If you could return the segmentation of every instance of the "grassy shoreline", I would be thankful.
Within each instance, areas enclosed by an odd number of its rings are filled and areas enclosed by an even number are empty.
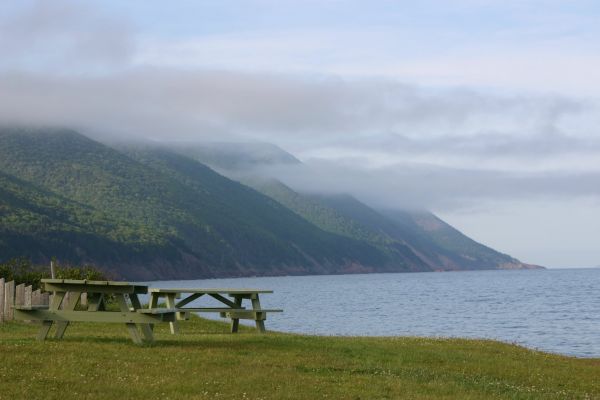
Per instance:
[[[19,323],[0,324],[0,399],[15,399],[35,397],[69,399],[95,398],[160,399],[315,399],[319,398],[336,399],[538,399],[600,399],[600,359],[581,359],[540,352],[513,345],[487,340],[443,339],[400,337],[324,337],[274,333],[260,335],[247,328],[235,336],[227,333],[228,326],[220,322],[196,318],[181,325],[181,333],[175,337],[168,333],[166,323],[157,327],[155,345],[136,346],[130,340],[124,327],[112,324],[72,324],[62,341],[50,340],[42,343],[35,341],[36,325]]]

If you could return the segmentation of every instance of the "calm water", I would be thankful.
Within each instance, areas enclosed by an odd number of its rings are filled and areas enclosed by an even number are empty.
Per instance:
[[[261,296],[262,308],[283,308],[286,312],[272,315],[267,322],[267,329],[317,335],[350,335],[393,336],[397,335],[488,338],[514,343],[551,352],[586,357],[600,357],[600,269],[563,269],[558,270],[498,271],[435,273],[278,277],[150,282],[153,287],[240,287],[271,289],[276,293]],[[208,299],[201,299],[195,304],[214,304]]]

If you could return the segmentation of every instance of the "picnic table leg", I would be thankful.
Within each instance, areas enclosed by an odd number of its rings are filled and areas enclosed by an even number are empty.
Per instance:
[[[54,321],[50,320],[44,320],[41,327],[37,337],[38,340],[42,341],[46,339]],[[54,311],[58,310],[61,304],[66,293],[64,292],[55,292],[53,296],[52,295],[52,300],[49,309]]]
[[[93,312],[99,311],[101,308],[103,301],[104,301],[102,293],[88,293],[88,311]]]
[[[69,302],[64,306],[63,310],[71,311],[75,310],[77,304],[80,298],[81,292],[69,292]],[[60,339],[63,337],[66,330],[69,324],[69,321],[57,321],[57,330],[55,334],[55,339]]]
[[[139,334],[137,327],[135,323],[126,323],[127,329],[128,329],[134,343],[138,344],[142,344],[142,340]],[[128,313],[130,310],[125,297],[125,294],[118,293],[115,296],[122,312]]]
[[[175,303],[176,294],[174,293],[167,293],[166,296],[166,307],[170,309],[172,309],[176,308]],[[169,322],[171,334],[175,334],[179,332],[179,329],[177,319],[175,319],[171,322]]]
[[[146,340],[150,342],[153,342],[154,340],[152,328],[151,329],[150,324],[142,323],[140,324],[139,324],[142,332]],[[138,296],[134,293],[135,294],[130,294],[130,299],[135,310],[138,310],[142,308],[141,303]]]
[[[261,308],[260,302],[258,294],[253,294],[251,297],[252,304],[253,310],[260,310]],[[255,322],[257,330],[261,333],[267,332],[266,331],[264,321],[265,320],[260,320],[256,319]]]
[[[231,333],[237,333],[239,329],[239,318],[231,318]],[[235,300],[234,301],[237,308],[241,308],[242,301],[242,297],[240,296],[235,296]]]
[[[158,293],[151,292],[153,293],[150,293],[149,304],[149,309],[157,308],[158,305],[159,295]],[[155,329],[154,328],[154,324],[149,324],[151,330]]]

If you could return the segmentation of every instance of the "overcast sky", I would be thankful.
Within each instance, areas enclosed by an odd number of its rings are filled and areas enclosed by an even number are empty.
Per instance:
[[[0,5],[0,121],[71,126],[91,135],[196,140],[255,140],[275,143],[305,162],[305,170],[279,169],[276,174],[300,190],[349,192],[380,208],[428,208],[479,241],[528,262],[549,266],[600,266],[600,4],[596,1],[511,1],[466,0],[448,1],[179,1],[1,1]]]

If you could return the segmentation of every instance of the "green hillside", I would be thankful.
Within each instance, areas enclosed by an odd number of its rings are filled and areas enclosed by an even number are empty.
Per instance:
[[[301,162],[280,148],[258,143],[252,145],[242,144],[237,149],[233,144],[221,145],[200,144],[183,148],[179,145],[167,144],[176,151],[219,169],[274,199],[323,230],[367,243],[375,247],[382,253],[392,270],[415,271],[514,268],[528,268],[535,267],[521,262],[505,254],[500,253],[469,238],[431,213],[424,211],[389,210],[383,211],[375,210],[349,195],[312,195],[298,193],[278,180],[260,175],[260,167],[295,164],[301,166]],[[248,155],[239,154],[247,149]]]
[[[348,196],[312,197],[300,194],[280,183],[254,184],[263,193],[221,175],[198,161],[202,155],[189,146],[187,153],[181,149],[143,145],[109,147],[70,130],[1,128],[0,134],[0,262],[24,255],[39,264],[57,256],[63,263],[92,264],[128,279],[187,278],[260,275],[427,271],[439,269],[474,269],[524,266],[518,261],[478,244],[430,214],[394,212],[384,215]],[[226,146],[223,160],[226,165],[257,165],[273,162],[299,163],[297,159],[277,148],[269,147],[264,151],[256,147],[237,164],[234,159],[241,150]],[[216,160],[224,149],[212,147]]]
[[[385,259],[376,248],[362,242],[323,231],[271,199],[241,184],[225,178],[198,162],[166,150],[144,149],[118,151],[71,131],[63,130],[26,130],[4,129],[0,132],[0,168],[3,178],[13,183],[11,188],[1,192],[3,226],[0,238],[0,253],[4,259],[19,253],[40,262],[54,255],[68,261],[98,263],[108,269],[118,268],[121,275],[132,278],[162,278],[314,273],[340,273],[360,266],[366,270],[373,270],[385,264]],[[28,201],[15,202],[19,197]]]
[[[393,223],[382,217],[365,205],[355,200],[356,204],[362,207],[362,211],[375,216],[378,220],[373,223],[367,223],[356,210],[350,213],[338,204],[327,204],[335,201],[338,196],[312,196],[298,193],[277,180],[254,180],[250,184],[258,190],[276,200],[325,231],[337,234],[371,244],[384,254],[389,265],[404,265],[406,271],[424,271],[433,270],[430,264],[409,246],[404,240],[395,238],[387,233],[384,228],[388,226],[393,228]],[[341,198],[354,199],[350,196],[339,196]]]
[[[431,213],[424,211],[406,211],[398,210],[381,212],[374,210],[350,196],[318,196],[319,201],[334,209],[343,215],[360,223],[372,230],[386,235],[393,240],[409,247],[433,270],[468,270],[510,268],[529,268],[534,266],[525,264],[505,254],[500,253],[469,238]]]
[[[275,199],[324,230],[366,242],[380,249],[388,257],[390,264],[403,263],[419,270],[442,270],[516,268],[526,266],[517,260],[478,243],[464,235],[429,212],[405,211],[392,211],[380,212],[373,209],[349,195],[340,195],[332,196],[299,194],[277,180],[249,180],[251,185],[267,195]]]

